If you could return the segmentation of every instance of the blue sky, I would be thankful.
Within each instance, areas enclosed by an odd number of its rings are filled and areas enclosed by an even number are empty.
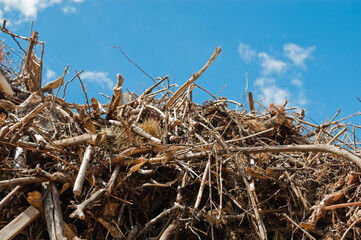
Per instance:
[[[76,71],[84,70],[82,77],[88,90],[88,95],[96,97],[102,102],[108,101],[98,93],[111,95],[113,86],[116,82],[116,74],[121,73],[124,78],[124,87],[137,93],[152,85],[152,81],[127,60],[115,46],[121,47],[126,54],[153,78],[170,74],[170,79],[180,85],[205,64],[217,46],[222,46],[222,53],[196,83],[204,87],[215,94],[226,85],[219,95],[242,102],[246,83],[246,74],[248,81],[248,90],[253,92],[256,98],[266,104],[270,102],[281,104],[287,97],[290,106],[305,108],[308,120],[318,123],[332,117],[338,109],[342,107],[341,117],[360,111],[361,104],[355,96],[361,97],[361,1],[212,1],[174,1],[156,0],[152,1],[122,0],[0,0],[0,18],[9,20],[8,28],[21,35],[29,36],[31,21],[34,20],[34,30],[39,31],[39,40],[46,41],[44,63],[44,83],[61,75],[65,67],[70,63],[70,70],[65,80],[70,80]],[[67,88],[66,99],[70,102],[85,103],[80,85],[75,81]],[[209,99],[209,95],[197,89],[195,101],[200,103]],[[12,39],[5,39],[6,44],[13,45]],[[353,122],[358,124],[361,122],[358,118],[353,118]],[[1,33],[0,38],[6,37]]]

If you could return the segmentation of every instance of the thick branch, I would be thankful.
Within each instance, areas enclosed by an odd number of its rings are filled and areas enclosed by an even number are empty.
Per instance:
[[[17,185],[22,185],[36,183],[40,183],[48,181],[54,181],[64,183],[69,182],[71,179],[67,176],[62,173],[58,172],[54,173],[49,175],[51,176],[34,176],[17,178],[6,180],[4,180],[0,181],[0,190],[6,188],[10,188]]]
[[[361,158],[347,150],[333,145],[321,144],[316,144],[314,145],[289,145],[273,146],[251,147],[236,147],[230,148],[231,152],[241,152],[249,154],[251,153],[255,153],[270,152],[274,153],[289,152],[321,152],[333,154],[344,158],[353,162],[361,168]],[[208,156],[209,151],[202,151],[204,152],[192,153],[184,154],[176,156],[176,159],[182,160],[189,159],[203,158]],[[219,150],[220,153],[224,150]]]
[[[85,177],[87,169],[88,166],[91,158],[92,148],[92,147],[93,146],[89,145],[86,150],[84,154],[83,158],[78,175],[74,184],[73,192],[76,196],[80,196],[82,191],[82,187]]]
[[[46,194],[44,198],[45,220],[46,220],[49,236],[51,240],[66,240],[64,228],[64,223],[62,215],[58,191],[54,183],[49,183],[51,184],[45,184],[44,187],[44,193]]]

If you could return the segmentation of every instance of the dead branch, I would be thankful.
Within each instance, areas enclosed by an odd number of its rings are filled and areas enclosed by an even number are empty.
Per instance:
[[[220,54],[221,50],[221,48],[219,47],[217,47],[212,56],[203,68],[198,72],[192,75],[192,77],[178,89],[168,101],[164,108],[165,110],[169,108],[187,88],[199,78],[208,67],[212,64],[216,57]]]
[[[135,125],[131,125],[131,129],[136,133],[141,136],[149,140],[153,141],[158,144],[162,143],[161,142],[161,140],[155,137],[154,137],[150,134],[145,131],[141,128]]]
[[[0,202],[0,211],[10,199],[21,189],[21,186],[19,185],[15,187],[11,192],[7,194],[7,196],[3,198]]]
[[[90,145],[89,145],[86,150],[84,154],[80,168],[76,179],[74,185],[73,192],[76,196],[80,196],[82,191],[82,187],[85,177],[88,165],[89,164],[92,152],[92,148],[94,148]]]
[[[17,178],[6,180],[4,180],[0,181],[0,189],[9,188],[10,188],[17,185],[24,185],[36,183],[40,183],[49,181],[53,181],[63,183],[70,182],[70,178],[62,173],[57,172],[57,173],[50,174],[50,176],[43,176],[25,177]]]
[[[83,203],[73,206],[77,209],[69,216],[72,218],[78,218],[84,220],[85,218],[84,210],[91,206],[102,197],[107,190],[105,188],[101,188],[103,189],[100,189],[94,193],[86,200]]]
[[[48,186],[48,184],[44,184],[44,201],[45,217],[47,225],[49,236],[51,240],[63,240],[67,239],[65,236],[64,228],[64,224],[62,215],[58,193],[58,191],[54,183],[50,183]]]

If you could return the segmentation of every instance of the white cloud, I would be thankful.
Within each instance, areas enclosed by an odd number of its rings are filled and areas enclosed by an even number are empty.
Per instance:
[[[76,12],[76,8],[71,6],[67,6],[63,8],[62,7],[62,11],[66,14],[76,13],[74,12]]]
[[[297,101],[299,105],[305,105],[309,103],[309,100],[308,100],[304,91],[300,91],[298,94],[298,98]]]
[[[263,77],[256,79],[255,84],[255,85],[259,87],[260,94],[260,98],[265,98],[266,102],[269,103],[273,103],[278,105],[283,104],[284,104],[286,99],[290,97],[290,93],[288,89],[284,89],[277,87],[275,83],[275,79],[271,78],[264,78]]]
[[[260,87],[262,88],[266,86],[266,85],[270,85],[275,83],[275,79],[271,78],[268,78],[260,77],[261,78],[257,78],[255,82],[255,85]]]
[[[266,87],[261,89],[262,94],[266,100],[267,102],[277,104],[275,105],[280,105],[284,104],[286,100],[290,95],[288,90],[286,89],[279,88],[275,85],[271,85],[273,86]]]
[[[250,47],[248,45],[241,43],[240,42],[238,49],[238,53],[239,51],[240,56],[245,62],[249,62],[256,56],[256,52]]]
[[[0,6],[5,13],[15,11],[20,12],[20,13],[24,19],[25,20],[32,20],[36,18],[39,11],[51,6],[52,6],[61,2],[61,0],[0,0]]]
[[[256,58],[259,60],[253,62],[261,67],[261,72],[258,78],[257,77],[254,83],[255,91],[258,99],[264,98],[266,103],[284,104],[287,99],[289,99],[289,105],[295,106],[299,105],[300,106],[305,105],[310,103],[310,101],[307,97],[306,92],[303,86],[303,78],[302,73],[305,69],[305,61],[310,58],[313,51],[317,48],[313,46],[304,48],[292,43],[284,44],[283,47],[283,55],[278,59],[271,55],[265,52],[257,52],[247,45],[240,42],[238,49],[240,56],[245,62],[250,62]],[[287,84],[280,87],[280,83]],[[277,56],[281,55],[279,51],[276,55]],[[301,67],[304,69],[299,69],[296,67]]]
[[[83,73],[82,72],[81,76],[83,80],[87,80],[91,82],[93,82],[100,85],[102,88],[106,87],[112,90],[115,85],[111,79],[109,78],[108,77],[108,73],[104,72],[97,72],[87,71]]]
[[[289,106],[303,106],[311,102],[307,98],[304,90],[302,87],[302,82],[296,78],[297,81],[291,81],[300,85],[297,92],[292,92],[287,88],[282,88],[278,87],[274,78],[261,77],[256,79],[255,86],[258,88],[256,92],[259,99],[264,98],[267,104],[272,103],[277,104],[275,105],[280,105],[284,104],[286,99],[289,99]]]
[[[0,20],[4,19],[4,18],[8,20],[8,25],[17,25],[33,20],[37,18],[39,12],[47,8],[52,6],[57,5],[63,2],[62,0],[0,0]],[[72,6],[66,6],[62,7],[62,11],[66,14],[68,14],[76,12],[76,8]],[[72,3],[81,3],[86,0],[69,0],[65,2]]]
[[[316,47],[314,46],[303,48],[296,44],[292,43],[289,43],[284,45],[284,53],[296,66],[305,67],[305,63],[304,62],[310,57],[311,57],[312,52],[315,51]]]
[[[287,67],[287,64],[284,62],[280,60],[276,60],[271,56],[264,52],[260,52],[262,53],[258,53],[258,57],[259,57],[261,61],[261,65],[263,69],[262,72],[263,75],[269,75],[273,73],[281,73],[285,71]]]
[[[301,87],[302,87],[302,83],[303,85],[302,81],[296,78],[291,81],[291,82],[294,86]]]
[[[48,68],[47,69],[45,76],[45,80],[47,81],[54,80],[53,78],[55,77],[56,73],[52,70]]]

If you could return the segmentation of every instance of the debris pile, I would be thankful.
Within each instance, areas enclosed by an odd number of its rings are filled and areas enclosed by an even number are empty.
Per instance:
[[[298,113],[291,107],[273,105],[265,106],[253,100],[252,93],[248,93],[247,106],[223,97],[218,98],[194,83],[211,64],[222,49],[217,48],[205,66],[179,88],[169,83],[168,76],[160,78],[139,96],[122,90],[123,78],[119,73],[114,91],[108,103],[102,104],[93,97],[84,104],[69,103],[58,96],[61,86],[65,94],[68,83],[75,79],[81,81],[81,71],[64,84],[69,65],[60,78],[42,85],[42,74],[44,43],[37,40],[37,32],[33,32],[30,38],[22,37],[8,31],[4,24],[1,30],[16,40],[27,41],[28,45],[19,67],[15,69],[4,63],[9,55],[3,55],[0,79],[0,111],[0,239],[242,239],[359,239],[361,234],[359,224],[361,218],[360,199],[360,174],[361,160],[354,125],[345,122],[346,118],[336,120],[338,113],[329,121],[320,125],[315,125],[304,120],[304,112]],[[193,88],[200,88],[209,93],[211,100],[200,105],[192,101]],[[35,46],[42,46],[41,59],[36,56]],[[87,93],[84,84],[80,92]],[[7,49],[3,44],[2,52],[6,53]]]

